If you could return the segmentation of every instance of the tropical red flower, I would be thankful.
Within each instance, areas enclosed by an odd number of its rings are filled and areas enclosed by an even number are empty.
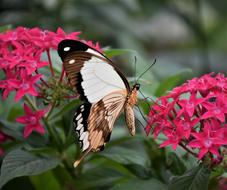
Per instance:
[[[33,28],[17,27],[16,29],[7,31],[3,33],[0,33],[0,67],[2,75],[0,82],[0,89],[2,92],[3,101],[13,92],[15,92],[15,101],[31,101],[31,95],[42,100],[40,101],[35,101],[35,104],[41,104],[48,105],[48,109],[53,109],[54,106],[58,105],[68,98],[75,97],[74,93],[64,81],[64,68],[59,72],[54,72],[59,68],[54,66],[57,62],[53,62],[51,53],[56,50],[60,41],[67,39],[80,40],[78,36],[80,32],[65,33],[61,28],[58,28],[56,32],[41,29],[37,27]],[[45,110],[33,111],[25,104],[24,105],[25,115],[17,118],[16,121],[25,125],[24,132],[24,138],[28,137],[32,131],[36,131],[42,134],[44,133],[44,129],[40,121],[40,119],[45,115]],[[101,52],[101,49],[98,43],[94,43],[90,41],[81,40]],[[21,99],[25,96],[25,99]],[[1,153],[4,150],[0,150]]]
[[[227,126],[226,122],[227,118],[227,79],[223,74],[218,74],[215,76],[212,74],[208,74],[198,78],[193,78],[182,85],[173,89],[170,93],[165,96],[159,98],[151,108],[148,118],[148,124],[146,127],[146,133],[148,134],[152,127],[155,139],[160,134],[166,135],[166,140],[159,146],[162,147],[171,145],[174,150],[180,145],[191,153],[197,154],[199,149],[198,159],[202,159],[209,153],[215,158],[220,157],[219,153],[222,149],[223,146],[227,145]]]
[[[218,130],[213,131],[209,122],[205,122],[203,131],[201,132],[193,132],[192,135],[195,139],[190,141],[188,145],[191,147],[200,149],[200,151],[199,156],[198,154],[199,159],[203,158],[206,153],[209,152],[210,152],[218,156],[220,156],[218,152],[218,148],[219,149],[221,145],[223,145],[227,144],[227,142],[218,135],[222,130],[221,128]]]
[[[51,50],[56,50],[59,42],[65,39],[70,39],[79,40],[78,36],[81,32],[73,32],[68,34],[64,32],[61,28],[58,28],[56,32],[41,29],[37,27],[29,29],[22,27],[18,27],[14,30],[9,30],[4,33],[0,33],[0,68],[5,75],[5,79],[0,80],[0,89],[3,89],[3,99],[7,98],[10,92],[16,91],[16,95],[15,100],[18,101],[26,94],[37,96],[40,89],[36,87],[41,84],[41,83],[48,87],[49,87],[46,81],[42,79],[38,73],[40,72],[40,69],[49,65],[50,66],[51,76],[55,77],[53,64],[51,58]],[[92,47],[98,49],[96,50],[101,51],[100,47],[98,43],[94,44],[90,41],[81,40],[83,41]],[[22,76],[24,74],[20,74],[26,71],[26,77]],[[64,72],[62,69],[62,72],[60,76],[64,76]],[[46,59],[43,57],[47,57]]]
[[[20,80],[16,79],[9,79],[7,82],[10,86],[17,90],[15,98],[15,101],[18,102],[25,94],[29,94],[33,96],[37,96],[38,94],[38,92],[36,90],[34,85],[39,78],[40,80],[41,75],[42,74],[40,74],[33,76],[29,76],[25,70],[21,70],[20,74],[21,78]]]
[[[16,117],[16,121],[20,123],[25,124],[24,133],[24,137],[26,138],[33,132],[31,131],[35,131],[41,134],[44,134],[45,132],[45,130],[43,126],[41,125],[40,120],[45,114],[47,112],[44,110],[35,111],[33,112],[25,103],[24,106],[25,115],[21,116],[17,118]]]

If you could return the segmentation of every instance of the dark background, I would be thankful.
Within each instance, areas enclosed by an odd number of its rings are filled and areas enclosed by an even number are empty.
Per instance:
[[[39,26],[41,28],[55,31],[58,27],[62,27],[66,32],[77,31],[82,31],[81,37],[87,39],[100,42],[102,47],[109,46],[113,48],[123,48],[136,50],[141,57],[145,60],[147,64],[151,64],[156,57],[158,64],[151,70],[156,80],[162,80],[166,77],[186,69],[188,76],[198,76],[205,73],[214,72],[227,72],[226,58],[227,37],[227,24],[226,20],[227,14],[227,1],[223,0],[151,0],[70,0],[66,1],[62,0],[1,0],[0,9],[0,25],[10,24],[14,27],[18,26],[35,27]],[[133,63],[133,58],[126,61]]]
[[[59,26],[67,32],[82,31],[81,38],[98,42],[104,48],[113,48],[126,49],[126,54],[114,57],[115,62],[128,77],[129,81],[133,79],[135,70],[133,57],[137,56],[137,76],[156,60],[156,64],[140,81],[143,93],[154,98],[161,95],[175,86],[193,77],[197,77],[210,72],[221,72],[226,74],[227,68],[227,0],[221,0],[98,0],[0,0],[0,26],[7,25],[14,28],[18,26],[33,27],[40,27],[45,30],[56,31]],[[139,189],[147,188],[160,189],[160,184],[151,180],[158,179],[167,187],[168,181],[171,175],[182,175],[186,170],[191,168],[192,162],[196,167],[198,161],[190,162],[187,156],[184,167],[176,155],[183,157],[181,153],[176,153],[169,149],[160,149],[155,144],[152,137],[148,140],[141,126],[137,128],[137,136],[130,139],[122,116],[115,125],[109,146],[104,153],[91,154],[89,163],[85,165],[85,171],[75,182],[78,189],[105,189],[114,185],[109,182],[119,183],[127,181],[130,188]],[[8,184],[4,189],[13,189],[17,187],[21,189],[44,189],[59,189],[48,186],[54,184],[61,183],[61,180],[56,180],[52,173],[64,173],[57,171],[60,167],[53,171],[49,171],[39,176],[17,178]],[[74,150],[76,146],[72,143],[71,151],[73,160],[75,155]],[[97,155],[104,155],[111,160],[111,156],[115,162],[98,157]],[[143,170],[137,165],[130,166],[133,162],[146,166]],[[152,167],[146,168],[150,161]],[[122,156],[127,158],[127,163],[123,158],[121,161]],[[67,184],[66,189],[73,189]],[[5,102],[5,108],[10,106]],[[70,116],[66,121],[70,122]],[[216,188],[216,180],[213,183]],[[121,186],[125,190],[127,186]],[[123,128],[117,127],[121,124]],[[156,139],[157,144],[161,143]],[[122,140],[123,136],[127,140]],[[157,173],[158,177],[153,174]]]

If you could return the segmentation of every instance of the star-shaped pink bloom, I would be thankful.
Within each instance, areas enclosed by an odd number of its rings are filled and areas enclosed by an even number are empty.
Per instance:
[[[185,120],[180,119],[176,119],[173,121],[176,127],[178,133],[182,138],[185,137],[187,139],[189,139],[192,129],[199,121],[200,120],[199,118],[195,118],[191,120],[189,116],[188,117],[186,113],[184,119]]]
[[[15,79],[17,75],[17,73],[14,73],[12,70],[8,69],[6,71],[5,69],[6,80],[1,80],[0,83],[0,88],[3,89],[2,97],[4,101],[6,99],[11,91],[15,90],[15,88],[11,86],[8,82],[10,79]]]
[[[22,70],[21,73],[21,80],[15,79],[10,79],[7,81],[9,85],[10,85],[16,89],[17,89],[16,95],[15,97],[15,101],[18,102],[25,94],[29,94],[33,96],[37,96],[38,94],[34,86],[35,82],[41,78],[41,74],[38,74],[34,76],[29,76],[25,70]]]
[[[159,146],[160,148],[165,147],[169,145],[171,145],[173,150],[177,150],[176,149],[179,144],[181,140],[181,138],[180,134],[179,134],[175,131],[171,131],[173,132],[166,135],[168,139],[166,140]]]
[[[204,102],[203,105],[207,110],[202,116],[202,119],[212,118],[216,118],[220,120],[222,122],[226,121],[225,120],[225,113],[227,113],[227,107],[226,100],[227,100],[225,96],[220,96],[216,98],[215,102]]]
[[[180,100],[178,103],[182,108],[178,113],[177,117],[179,117],[182,113],[186,113],[190,116],[188,117],[192,117],[197,106],[198,105],[204,101],[205,101],[205,98],[198,98],[196,97],[196,93],[192,93],[189,100],[185,99]]]
[[[35,131],[41,134],[44,134],[45,132],[44,128],[43,127],[40,122],[40,119],[44,116],[46,112],[45,110],[41,110],[34,112],[25,104],[24,105],[25,115],[20,117],[16,118],[16,121],[20,123],[25,124],[24,133],[24,138],[26,138],[33,132],[31,131]]]
[[[204,126],[204,130],[203,132],[195,133],[191,133],[192,135],[195,139],[189,142],[189,146],[193,148],[199,148],[200,150],[198,157],[200,159],[202,159],[205,155],[207,152],[211,152],[211,153],[216,155],[219,156],[219,154],[218,150],[222,144],[223,145],[227,143],[222,139],[219,137],[220,131],[212,131],[211,128],[210,124],[207,122]]]

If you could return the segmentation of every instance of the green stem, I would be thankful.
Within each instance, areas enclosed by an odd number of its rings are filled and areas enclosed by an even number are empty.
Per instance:
[[[57,139],[59,139],[57,135],[53,129],[49,124],[46,118],[43,118],[43,121],[48,131],[49,135],[53,140],[53,142],[55,146],[59,152],[60,154],[62,151],[61,146],[59,140]]]
[[[55,76],[52,62],[50,54],[50,50],[48,48],[47,53],[48,59],[50,67],[52,77],[54,77]]]
[[[185,150],[192,155],[197,158],[199,156],[197,154],[190,150],[187,146],[182,143],[178,144]]]
[[[36,105],[34,103],[30,98],[28,95],[23,96],[25,97],[25,99],[29,105],[33,108],[33,110],[37,111],[38,109]]]
[[[46,120],[48,120],[56,104],[56,101],[54,101],[51,106],[50,110],[47,115],[46,118]]]

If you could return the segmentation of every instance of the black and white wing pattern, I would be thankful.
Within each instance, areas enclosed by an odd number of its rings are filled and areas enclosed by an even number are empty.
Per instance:
[[[62,60],[69,82],[73,88],[75,88],[80,95],[80,98],[86,102],[80,106],[76,112],[74,118],[74,126],[81,144],[81,149],[86,153],[73,165],[76,167],[86,154],[91,151],[97,151],[103,148],[106,142],[109,140],[114,123],[116,119],[121,112],[128,94],[130,90],[128,81],[124,76],[112,63],[108,58],[96,50],[81,42],[72,40],[64,40],[58,44],[58,53]]]

